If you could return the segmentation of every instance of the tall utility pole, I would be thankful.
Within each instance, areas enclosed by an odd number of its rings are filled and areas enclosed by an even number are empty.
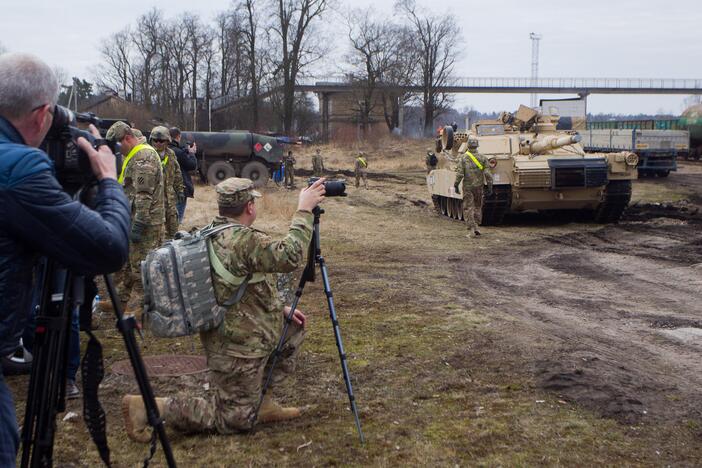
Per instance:
[[[539,49],[539,42],[543,36],[532,32],[529,36],[532,42],[532,51],[531,74],[531,86],[536,86],[538,77]],[[537,106],[538,104],[537,94],[532,92],[531,97],[531,107],[533,108]]]

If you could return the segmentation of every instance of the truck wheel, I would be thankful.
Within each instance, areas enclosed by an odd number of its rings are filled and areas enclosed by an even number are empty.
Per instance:
[[[448,125],[444,127],[441,137],[442,146],[446,150],[450,150],[453,148],[454,140],[454,131],[452,127]]]
[[[658,177],[668,177],[670,173],[670,170],[659,170],[661,171],[657,171],[656,173]]]
[[[221,182],[236,175],[234,167],[226,161],[216,161],[210,165],[207,171],[207,180],[210,185],[216,185]]]
[[[253,181],[254,187],[258,188],[266,184],[266,183],[270,177],[270,173],[266,165],[259,161],[251,161],[244,166],[241,173],[241,178],[247,178]]]

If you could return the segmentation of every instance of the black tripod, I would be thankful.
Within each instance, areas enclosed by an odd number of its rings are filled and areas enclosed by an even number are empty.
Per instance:
[[[293,315],[301,297],[306,283],[315,281],[315,264],[319,265],[328,306],[330,317],[332,323],[343,375],[351,408],[362,445],[364,440],[347,364],[346,355],[343,346],[339,324],[334,304],[325,261],[321,254],[320,241],[320,216],[325,211],[316,206],[313,210],[314,219],[312,239],[309,246],[307,264],[302,275],[292,303],[290,311],[286,316],[282,334],[273,356],[269,370],[253,420],[254,424],[270,383],[275,365],[282,351],[289,327],[292,322]]]
[[[24,423],[22,433],[22,467],[52,467],[53,446],[56,427],[55,419],[58,412],[65,412],[65,389],[72,310],[83,302],[84,279],[59,266],[53,260],[48,260],[42,274],[42,286],[39,309],[36,320],[34,357],[29,385]],[[156,450],[156,436],[160,441],[169,467],[176,467],[175,462],[137,344],[134,333],[137,321],[132,317],[125,318],[110,274],[104,277],[117,319],[117,327],[123,336],[135,376],[145,403],[148,422],[154,429],[149,457],[144,462],[146,467]],[[91,339],[83,363],[84,372],[88,365],[99,374],[86,380],[84,375],[84,415],[92,437],[105,464],[110,465],[109,450],[107,446],[105,432],[105,414],[97,399],[97,390],[103,373],[101,345],[88,330]]]

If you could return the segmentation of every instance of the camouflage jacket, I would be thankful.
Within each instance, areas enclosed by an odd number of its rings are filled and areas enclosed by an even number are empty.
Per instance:
[[[203,344],[216,343],[218,338],[227,342],[227,353],[239,358],[256,358],[269,355],[277,345],[283,325],[283,309],[285,305],[277,287],[278,274],[291,272],[304,262],[305,254],[311,238],[313,225],[313,213],[304,211],[297,211],[293,217],[288,233],[282,240],[275,241],[265,233],[253,228],[241,225],[226,230],[214,237],[212,243],[214,251],[227,270],[235,276],[245,276],[250,273],[264,273],[262,281],[249,283],[240,301],[227,309],[224,320],[218,329],[206,332],[205,335],[215,334],[219,337],[203,336]],[[233,295],[234,288],[222,280],[215,273],[213,282],[218,302],[223,304]],[[224,217],[217,217],[212,224],[218,225],[233,221]]]
[[[124,189],[130,204],[132,221],[140,221],[147,225],[155,226],[163,224],[165,219],[164,202],[164,177],[160,159],[154,148],[148,147],[138,151],[129,161],[124,171]]]
[[[313,172],[318,173],[323,172],[324,168],[323,157],[320,155],[315,154],[314,156],[313,154],[312,160]]]
[[[476,164],[467,152],[458,158],[455,172],[456,176],[455,181],[455,185],[462,184],[462,189],[472,189],[486,184],[491,188],[493,180],[491,170],[489,167],[487,159],[477,151],[473,151],[472,154],[482,167],[482,169]]]
[[[284,161],[285,167],[289,168],[293,168],[296,162],[296,159],[292,156],[286,156],[284,159]]]
[[[166,203],[165,208],[167,212],[171,209],[175,210],[175,206],[177,198],[177,194],[183,194],[185,190],[183,180],[182,173],[175,154],[170,148],[167,148],[162,156],[160,154],[164,177],[164,199]]]

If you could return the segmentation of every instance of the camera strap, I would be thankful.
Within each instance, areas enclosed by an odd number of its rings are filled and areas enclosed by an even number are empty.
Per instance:
[[[104,370],[102,345],[89,329],[86,332],[90,338],[87,345],[86,351],[81,364],[81,373],[84,393],[83,398],[83,410],[85,423],[102,459],[106,466],[111,466],[110,459],[110,452],[107,441],[106,432],[106,414],[98,399],[98,392],[99,386],[104,376]]]

